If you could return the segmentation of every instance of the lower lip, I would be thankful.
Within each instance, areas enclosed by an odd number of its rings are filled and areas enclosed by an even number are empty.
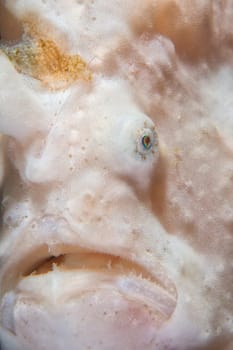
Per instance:
[[[69,350],[77,349],[77,343],[82,344],[81,349],[153,349],[154,340],[159,329],[171,316],[176,306],[176,300],[160,287],[138,276],[126,276],[118,274],[83,270],[76,271],[60,271],[58,267],[52,271],[42,275],[29,276],[21,280],[14,292],[8,292],[9,296],[5,295],[2,314],[4,319],[4,312],[11,315],[11,321],[3,325],[16,335],[18,340],[23,343],[23,350],[38,349],[38,339],[46,343],[50,350],[60,349],[58,344],[65,344]],[[10,297],[13,302],[10,306]],[[99,348],[96,344],[102,344]]]
[[[83,294],[78,299],[58,304],[60,306],[41,304],[23,297],[18,300],[15,309],[15,333],[17,334],[18,342],[23,344],[23,350],[48,348],[51,350],[63,349],[76,350],[79,343],[78,349],[151,349],[151,343],[156,336],[157,324],[151,311],[141,304],[127,299],[115,291],[105,289]]]

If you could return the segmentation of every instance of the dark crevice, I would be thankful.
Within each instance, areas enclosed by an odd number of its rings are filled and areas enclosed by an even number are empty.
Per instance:
[[[59,266],[65,270],[89,270],[96,271],[103,270],[107,271],[130,274],[132,273],[139,276],[144,279],[158,283],[152,275],[144,268],[136,263],[130,261],[121,257],[108,254],[89,251],[89,252],[70,253],[66,254],[66,253],[56,256],[49,256],[38,260],[31,265],[30,268],[23,272],[22,276],[25,277],[32,275],[45,274],[53,270],[53,265]]]

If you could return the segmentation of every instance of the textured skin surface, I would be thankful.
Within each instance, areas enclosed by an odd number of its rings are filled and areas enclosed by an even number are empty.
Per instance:
[[[3,350],[85,350],[132,350],[231,350],[233,346],[233,131],[233,62],[232,1],[185,0],[107,1],[0,0],[0,131],[2,135],[0,147],[0,181],[2,196],[0,250],[0,334]],[[31,48],[37,41],[50,43],[56,55],[51,54],[51,50],[42,50],[43,61]],[[81,66],[90,73],[87,79],[78,73],[70,76],[76,66],[67,63],[73,57],[80,58]],[[150,135],[153,147],[145,149],[141,141],[144,135]]]

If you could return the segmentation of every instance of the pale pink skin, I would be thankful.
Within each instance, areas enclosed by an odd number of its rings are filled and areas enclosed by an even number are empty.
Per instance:
[[[3,191],[2,229],[0,251],[0,337],[3,350],[64,350],[102,349],[153,350],[187,350],[196,349],[229,350],[233,349],[233,265],[232,261],[233,243],[233,104],[232,1],[226,1],[144,1],[51,1],[6,1],[7,11],[1,6],[0,28],[3,38],[10,40],[20,35],[20,21],[27,12],[34,12],[41,21],[50,24],[52,29],[49,35],[68,53],[79,53],[88,63],[93,75],[92,82],[78,81],[63,91],[50,91],[39,82],[16,71],[12,64],[4,54],[0,52],[0,131],[4,135],[1,140],[0,181]],[[154,154],[147,152],[144,160],[135,150],[138,146],[136,140],[141,131],[153,127],[154,122],[159,139],[159,146],[154,146]],[[48,257],[68,254],[64,269],[56,265],[51,272],[22,278],[21,274],[33,270],[33,265]],[[114,264],[114,257],[120,257],[120,266]]]

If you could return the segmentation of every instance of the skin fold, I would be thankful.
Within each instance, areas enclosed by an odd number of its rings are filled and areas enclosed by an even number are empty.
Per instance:
[[[0,187],[1,191],[0,272],[0,350],[120,350],[231,350],[233,346],[233,147],[233,63],[232,0],[162,0],[128,1],[23,0],[0,0]]]

